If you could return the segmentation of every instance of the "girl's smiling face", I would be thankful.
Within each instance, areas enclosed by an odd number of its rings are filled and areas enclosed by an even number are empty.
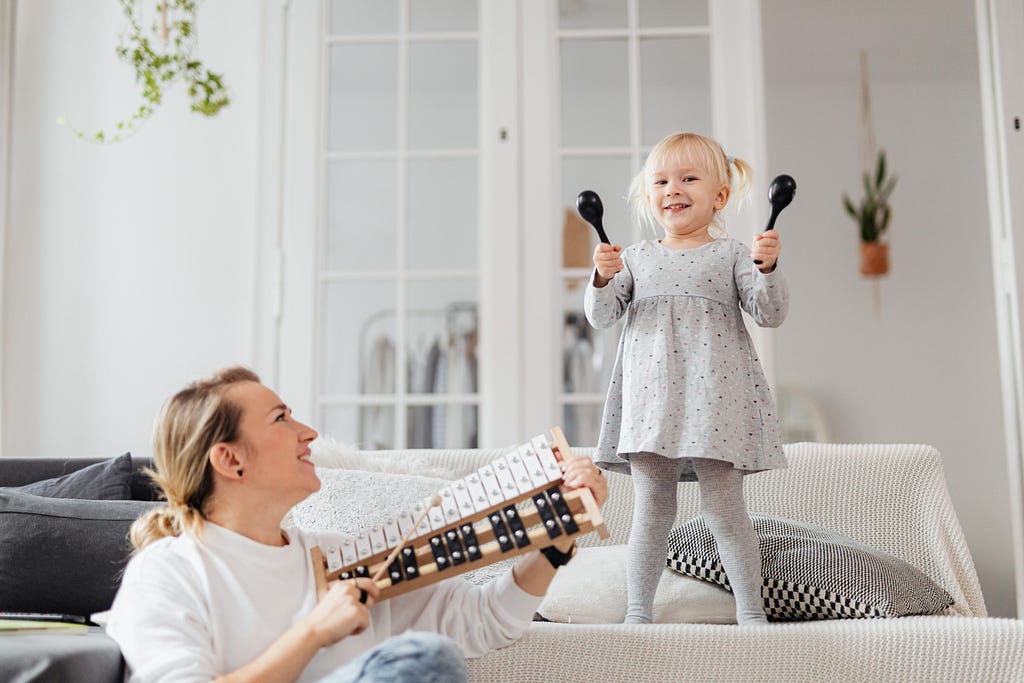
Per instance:
[[[707,237],[707,229],[714,218],[714,214],[727,204],[730,188],[684,155],[674,155],[647,175],[648,185],[647,200],[655,217],[666,232],[666,237],[686,238]]]

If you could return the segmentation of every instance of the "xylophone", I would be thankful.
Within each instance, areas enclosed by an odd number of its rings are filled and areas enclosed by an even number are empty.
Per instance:
[[[558,540],[596,530],[602,539],[609,536],[599,508],[588,488],[570,489],[563,485],[560,462],[572,453],[562,431],[557,426],[550,431],[551,440],[541,434],[466,477],[452,483],[411,510],[401,512],[381,526],[366,530],[334,547],[310,549],[319,597],[323,597],[332,581],[372,576],[378,587],[380,601],[521,554],[553,545]]]

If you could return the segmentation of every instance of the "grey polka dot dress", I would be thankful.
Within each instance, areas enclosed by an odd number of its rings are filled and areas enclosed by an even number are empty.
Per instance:
[[[755,350],[746,329],[741,307],[761,326],[774,327],[782,323],[788,311],[788,287],[779,269],[763,275],[752,261],[748,247],[735,239],[723,238],[693,249],[674,251],[653,240],[628,246],[622,253],[624,268],[604,288],[593,287],[593,277],[584,295],[585,314],[594,327],[611,327],[624,313],[626,317],[609,386],[595,461],[602,468],[629,474],[629,455],[648,452],[671,458],[686,459],[680,480],[696,480],[690,458],[708,458],[730,462],[737,468],[751,472],[786,466],[775,405]]]

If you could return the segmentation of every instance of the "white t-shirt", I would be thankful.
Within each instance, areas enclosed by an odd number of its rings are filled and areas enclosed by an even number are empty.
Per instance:
[[[309,549],[338,542],[339,536],[290,528],[284,529],[290,541],[285,547],[267,546],[207,521],[202,540],[186,535],[162,539],[145,548],[129,562],[110,613],[106,632],[119,643],[134,683],[207,681],[250,663],[284,632],[311,611],[316,603],[315,583]],[[386,639],[410,629],[445,634],[459,643],[467,657],[476,657],[514,642],[524,633],[543,598],[530,595],[515,584],[510,570],[484,586],[474,586],[458,576],[374,605],[371,609],[371,624],[361,635],[348,637],[316,654],[299,681],[315,681]]]

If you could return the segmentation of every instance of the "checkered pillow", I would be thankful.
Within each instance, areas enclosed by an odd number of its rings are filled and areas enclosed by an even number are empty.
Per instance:
[[[821,527],[784,519],[758,515],[750,515],[760,544],[764,585],[762,591],[766,615],[772,620],[785,621],[849,618],[873,618],[938,613],[953,603],[952,597],[920,571],[904,561]],[[714,538],[699,515],[671,531],[668,544],[667,566],[675,572],[715,583],[732,590],[723,570]]]

